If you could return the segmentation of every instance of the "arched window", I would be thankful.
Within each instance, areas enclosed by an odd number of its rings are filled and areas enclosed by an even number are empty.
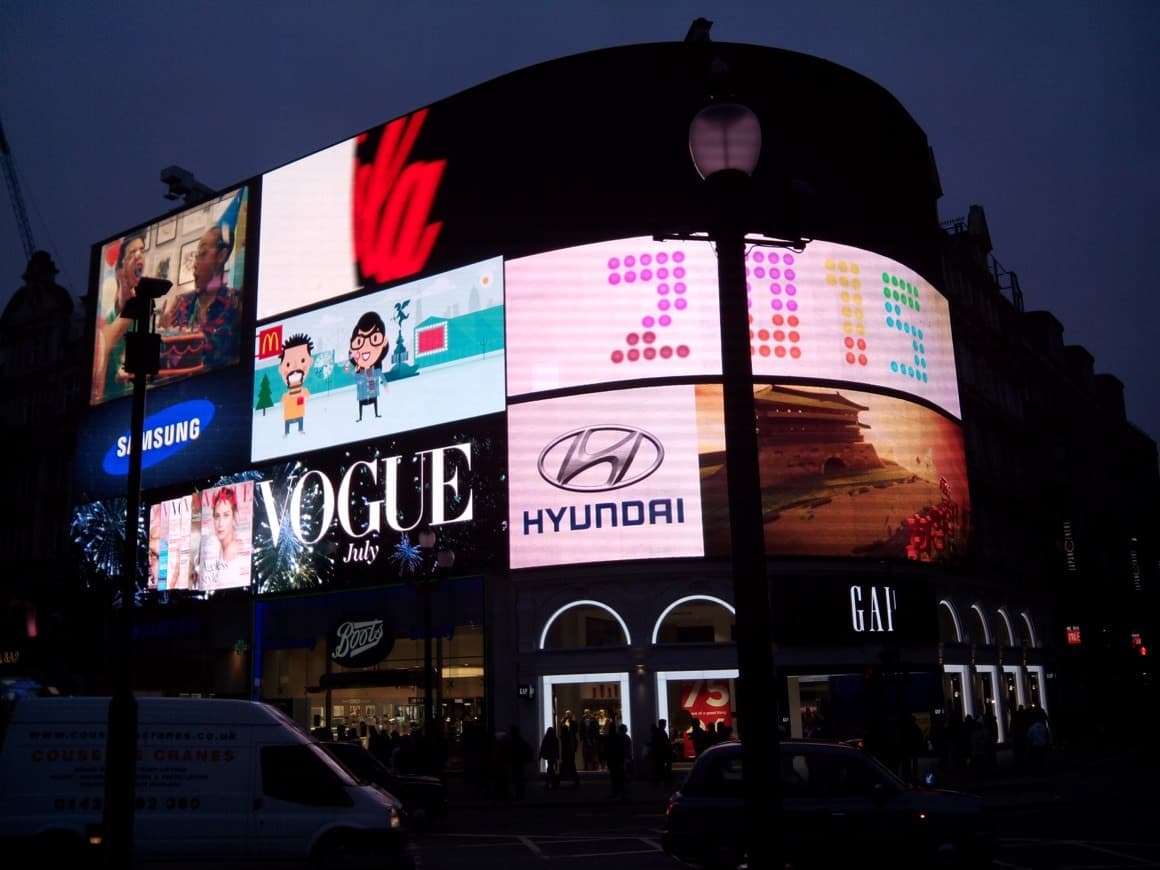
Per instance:
[[[673,602],[662,612],[653,629],[652,644],[695,643],[721,643],[734,641],[735,607],[722,599],[706,595],[690,595]]]
[[[1007,647],[1013,647],[1017,646],[1015,634],[1010,617],[1005,607],[1000,607],[997,612],[1000,618],[1000,624],[1003,629],[1003,634],[998,638],[998,643]]]
[[[1025,628],[1024,637],[1028,646],[1033,648],[1039,646],[1039,641],[1031,618],[1028,612],[1025,610],[1020,613]]]
[[[961,625],[953,604],[944,598],[939,603],[938,611],[939,641],[946,643],[963,643],[963,635]]]
[[[990,627],[986,619],[982,606],[976,603],[970,606],[973,614],[971,637],[974,641],[989,646],[992,642]]]
[[[563,606],[548,618],[541,635],[540,649],[563,649],[593,647],[626,646],[630,644],[630,635],[627,626],[619,614],[605,604],[591,600],[578,600]]]

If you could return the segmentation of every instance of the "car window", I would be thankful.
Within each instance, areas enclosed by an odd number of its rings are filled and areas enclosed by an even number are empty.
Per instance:
[[[873,766],[866,764],[864,759],[856,753],[820,753],[810,760],[816,777],[828,795],[839,797],[865,796],[873,793],[875,786],[885,783]]]
[[[732,756],[723,756],[710,759],[713,763],[705,772],[703,783],[703,790],[706,795],[718,797],[740,797],[743,793],[742,788],[743,772],[741,755],[737,754]]]
[[[805,755],[800,753],[782,752],[781,757],[781,779],[783,796],[788,797],[808,796],[812,791],[809,761]]]
[[[260,755],[263,793],[269,797],[300,804],[316,806],[349,806],[352,802],[338,773],[324,762],[308,744],[262,747]]]

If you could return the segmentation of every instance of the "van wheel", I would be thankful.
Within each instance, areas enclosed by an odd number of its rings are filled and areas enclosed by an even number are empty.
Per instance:
[[[312,867],[316,870],[348,870],[348,868],[364,867],[366,860],[365,851],[359,847],[353,834],[346,832],[331,832],[314,849],[311,860]]]

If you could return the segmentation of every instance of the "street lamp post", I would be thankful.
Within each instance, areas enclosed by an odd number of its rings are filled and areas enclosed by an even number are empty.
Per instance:
[[[436,574],[439,569],[449,569],[454,563],[455,553],[450,550],[436,550],[436,535],[433,530],[425,529],[419,532],[418,539],[420,550],[422,554],[422,570],[421,587],[423,595],[424,675],[424,700],[423,733],[429,749],[433,747],[435,722],[434,697],[432,607],[432,593],[436,580]]]
[[[713,207],[708,236],[717,246],[724,415],[732,574],[736,613],[738,670],[737,705],[743,764],[743,793],[748,860],[751,867],[776,867],[780,852],[780,788],[778,694],[772,647],[771,606],[764,547],[764,525],[753,379],[745,255],[749,183],[761,150],[761,129],[755,114],[747,107],[733,103],[708,105],[692,121],[689,134],[690,152],[698,172],[711,188]]]
[[[129,867],[132,844],[136,767],[137,706],[132,687],[131,647],[132,643],[132,613],[137,587],[137,563],[143,434],[147,378],[159,371],[161,338],[150,330],[154,300],[165,294],[173,284],[168,280],[142,277],[120,316],[134,320],[133,330],[126,334],[124,367],[133,379],[125,541],[119,594],[120,606],[117,615],[114,685],[109,708],[106,751],[106,766],[103,829],[107,866],[117,868]]]

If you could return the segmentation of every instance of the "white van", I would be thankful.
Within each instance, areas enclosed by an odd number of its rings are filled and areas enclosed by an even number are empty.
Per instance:
[[[133,828],[134,864],[156,861],[244,861],[280,866],[341,864],[347,859],[410,866],[406,827],[399,802],[382,789],[357,781],[322,750],[314,739],[278,709],[253,700],[138,698],[136,809]],[[48,852],[82,854],[102,823],[109,698],[92,697],[36,697],[16,701],[0,724],[0,854],[31,853],[43,860]]]

